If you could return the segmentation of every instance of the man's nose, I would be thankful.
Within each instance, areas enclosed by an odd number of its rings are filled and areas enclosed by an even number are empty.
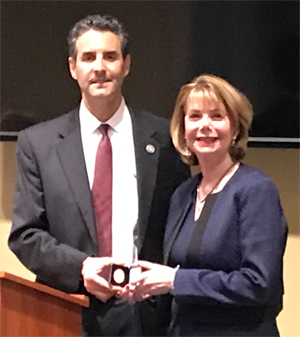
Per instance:
[[[95,59],[94,64],[94,71],[99,71],[97,72],[104,71],[105,69],[105,59],[104,61],[103,57],[99,56]]]

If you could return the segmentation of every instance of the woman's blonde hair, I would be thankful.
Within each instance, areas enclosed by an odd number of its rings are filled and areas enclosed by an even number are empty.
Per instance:
[[[181,86],[176,102],[175,107],[171,121],[171,128],[170,126],[171,135],[174,145],[180,154],[183,161],[189,165],[196,165],[198,162],[196,155],[188,148],[185,137],[185,125],[184,121],[186,113],[187,103],[189,96],[202,94],[211,97],[212,99],[217,98],[218,101],[224,105],[230,120],[231,126],[235,136],[229,148],[229,154],[235,162],[245,157],[248,139],[248,134],[253,115],[252,106],[248,99],[240,92],[230,84],[217,76],[205,74],[195,78],[191,83]]]

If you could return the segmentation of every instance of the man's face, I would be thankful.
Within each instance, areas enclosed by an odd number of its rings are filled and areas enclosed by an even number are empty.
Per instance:
[[[69,65],[71,76],[77,81],[81,91],[83,100],[88,100],[93,98],[108,99],[120,99],[121,95],[121,87],[124,79],[129,72],[130,66],[130,58],[129,54],[124,60],[122,56],[120,37],[109,31],[100,31],[90,30],[79,36],[76,43],[77,55],[76,60],[69,58]]]

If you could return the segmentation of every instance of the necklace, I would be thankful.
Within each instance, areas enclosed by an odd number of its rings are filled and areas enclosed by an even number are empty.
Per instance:
[[[204,198],[200,199],[199,195],[200,193],[200,185],[197,189],[197,200],[199,203],[203,203],[208,197],[208,196],[212,194],[212,193],[218,186],[222,180],[226,175],[236,164],[237,163],[233,163],[223,174],[217,181],[215,185],[214,185],[210,191]]]

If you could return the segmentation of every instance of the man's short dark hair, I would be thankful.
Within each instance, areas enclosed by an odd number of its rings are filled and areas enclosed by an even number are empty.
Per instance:
[[[104,15],[97,14],[93,15],[89,15],[75,23],[73,27],[70,31],[68,35],[67,40],[69,48],[69,56],[75,60],[77,56],[76,42],[79,36],[86,32],[90,30],[101,31],[109,31],[115,34],[120,38],[122,55],[124,59],[129,54],[128,43],[128,34],[123,24],[117,19],[109,15],[104,14]]]

